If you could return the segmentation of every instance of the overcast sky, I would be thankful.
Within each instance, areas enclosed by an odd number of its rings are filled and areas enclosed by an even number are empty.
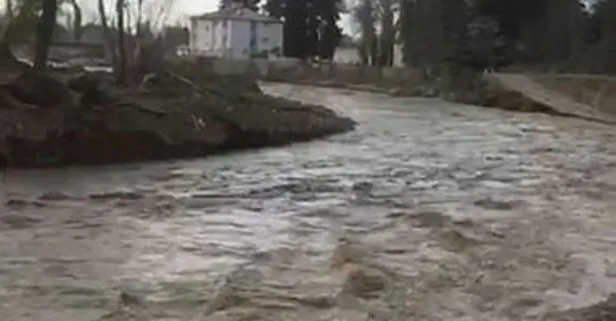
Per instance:
[[[149,4],[156,13],[165,3],[171,4],[172,8],[169,13],[167,21],[169,23],[182,23],[187,24],[187,18],[188,16],[201,14],[209,11],[213,11],[217,10],[219,0],[144,0],[145,5]],[[97,20],[98,13],[96,8],[97,0],[79,0],[79,2],[83,8],[84,20],[88,21]],[[344,17],[341,25],[347,34],[350,30],[350,25],[348,17]],[[105,0],[108,4],[108,10],[112,9],[115,2],[115,0]],[[4,9],[6,0],[0,0],[0,10]]]

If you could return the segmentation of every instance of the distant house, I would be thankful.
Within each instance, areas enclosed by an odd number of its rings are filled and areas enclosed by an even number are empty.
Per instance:
[[[191,22],[189,48],[191,55],[223,57],[238,59],[247,59],[253,57],[281,56],[283,45],[283,26],[282,21],[259,13],[240,5],[232,5],[218,11],[191,17]]]

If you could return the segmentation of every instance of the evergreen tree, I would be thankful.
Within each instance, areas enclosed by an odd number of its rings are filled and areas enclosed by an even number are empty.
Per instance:
[[[305,0],[301,1],[293,0],[268,0],[263,7],[268,14],[275,17],[282,18],[284,22],[284,47],[283,51],[285,56],[306,59],[318,57],[326,59],[332,58],[335,50],[339,43],[341,38],[341,31],[337,24],[340,18],[340,12],[342,8],[343,0]]]
[[[477,5],[477,10],[480,14],[491,17],[497,20],[510,47],[514,48],[516,44],[520,44],[527,50],[521,55],[536,59],[552,61],[563,61],[573,58],[583,50],[583,42],[586,34],[585,27],[586,16],[585,5],[579,0],[478,0]]]
[[[601,28],[597,22],[592,20],[590,14],[579,0],[476,0],[472,1],[452,0],[402,0],[400,20],[400,33],[405,63],[418,66],[437,65],[443,60],[459,59],[464,60],[468,58],[453,57],[464,52],[468,53],[472,52],[475,57],[470,59],[475,62],[485,60],[475,54],[486,53],[508,56],[528,62],[559,62],[570,61],[586,51],[585,38],[596,38]],[[484,43],[487,39],[498,39],[498,44]],[[471,29],[479,34],[471,37],[467,34]],[[587,25],[594,26],[593,32],[588,31]],[[498,57],[492,57],[499,61],[498,64],[505,63]],[[601,0],[605,3],[616,0]],[[469,30],[469,24],[475,24]],[[494,22],[486,24],[486,20]]]
[[[343,0],[314,0],[317,14],[319,19],[318,32],[318,47],[317,54],[321,59],[332,60],[336,49],[340,43],[342,35],[342,31],[337,23],[340,19],[340,13],[344,7]]]
[[[283,52],[285,56],[299,58],[307,58],[307,52],[306,48],[309,42],[308,33],[308,14],[306,2],[302,1],[287,1],[289,2],[284,4],[283,15],[284,22],[283,31]]]

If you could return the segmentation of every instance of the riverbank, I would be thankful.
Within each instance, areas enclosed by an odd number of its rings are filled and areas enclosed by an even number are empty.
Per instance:
[[[85,73],[77,75],[55,74],[44,76],[25,72],[18,75],[5,76],[0,87],[0,160],[10,167],[37,167],[128,162],[172,158],[199,157],[233,150],[280,145],[309,140],[353,130],[356,123],[349,118],[338,115],[326,107],[302,103],[262,93],[255,82],[244,77],[233,76],[193,75],[189,72],[179,73],[164,72],[153,74],[136,90],[115,86],[106,73]]]
[[[338,88],[385,94],[396,96],[430,96],[430,91],[437,95],[437,92],[423,85],[418,73],[412,69],[408,68],[384,68],[380,69],[376,67],[366,66],[333,66],[325,65],[316,67],[304,66],[293,66],[292,68],[270,67],[267,72],[259,77],[262,79],[269,82],[322,87],[331,88]]]
[[[389,95],[397,97],[414,97],[441,98],[448,101],[520,112],[535,112],[568,117],[576,117],[594,121],[603,121],[609,118],[614,99],[610,93],[616,82],[606,77],[598,75],[527,74],[519,73],[478,75],[469,70],[466,80],[445,77],[439,82],[425,80],[417,69],[405,67],[383,67],[342,64],[309,64],[291,60],[241,60],[205,58],[187,60],[197,70],[222,74],[252,74],[265,81],[334,88],[341,88]]]
[[[616,124],[616,118],[612,107],[615,100],[610,89],[616,86],[614,79],[602,76],[582,75],[578,76],[568,75],[535,75],[513,74],[485,74],[477,85],[468,90],[462,91],[449,91],[445,92],[435,84],[418,81],[411,83],[399,83],[383,82],[361,83],[356,82],[344,83],[336,79],[324,80],[305,78],[299,78],[289,81],[294,84],[345,89],[389,95],[395,97],[407,97],[440,98],[448,101],[492,108],[497,108],[511,111],[543,113],[558,116],[579,118],[591,121]]]

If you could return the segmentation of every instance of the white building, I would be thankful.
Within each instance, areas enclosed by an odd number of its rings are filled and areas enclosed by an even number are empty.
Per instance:
[[[256,12],[241,6],[231,6],[222,10],[191,17],[191,31],[189,49],[192,55],[224,57],[239,59],[246,59],[254,57],[282,56],[283,42],[283,28],[282,21]]]

